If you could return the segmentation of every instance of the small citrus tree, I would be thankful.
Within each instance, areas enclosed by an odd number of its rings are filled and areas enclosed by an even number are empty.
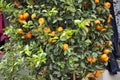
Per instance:
[[[109,9],[111,5],[110,3],[103,0],[43,0],[25,0],[21,1],[17,0],[13,1],[2,0],[0,6],[7,15],[10,22],[9,27],[5,27],[5,34],[10,35],[9,41],[0,48],[5,50],[3,51],[6,53],[0,65],[0,69],[3,76],[6,79],[15,80],[13,79],[36,80],[65,80],[74,79],[72,80],[81,79],[87,79],[95,77],[98,78],[102,73],[109,60],[110,55],[112,48],[112,42],[110,38],[112,34],[112,29],[109,23],[112,17],[110,13]],[[20,74],[20,70],[27,70],[28,74]]]

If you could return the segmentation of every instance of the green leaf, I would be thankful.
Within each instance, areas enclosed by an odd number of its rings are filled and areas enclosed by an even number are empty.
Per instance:
[[[78,0],[78,3],[80,3],[84,0]]]
[[[88,22],[85,20],[74,20],[74,24],[78,26],[79,28],[83,28],[87,26],[88,25],[89,26]]]
[[[92,43],[90,39],[85,40],[86,43],[88,44]]]
[[[86,68],[85,63],[82,62],[80,63],[82,68]]]
[[[26,45],[24,50],[25,54],[27,54],[29,57],[32,53],[29,48],[29,45]]]
[[[95,9],[96,7],[96,3],[95,5],[94,0],[90,0],[92,4],[92,9]]]

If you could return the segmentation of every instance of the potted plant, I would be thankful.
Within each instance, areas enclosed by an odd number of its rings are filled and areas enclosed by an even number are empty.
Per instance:
[[[112,42],[110,38],[112,34],[112,28],[110,25],[110,21],[112,17],[110,13],[109,9],[111,5],[110,3],[103,0],[47,0],[26,0],[22,1],[18,0],[12,1],[7,3],[7,0],[2,1],[2,7],[3,11],[7,13],[10,24],[9,26],[5,28],[5,34],[10,35],[9,41],[5,45],[0,48],[5,50],[3,51],[6,53],[2,60],[0,64],[0,69],[3,76],[6,80],[8,79],[13,80],[15,79],[34,80],[79,80],[77,79],[87,80],[90,78],[98,78],[103,72],[109,60],[110,55],[112,48]],[[21,74],[20,71],[23,70],[28,72],[25,74]]]

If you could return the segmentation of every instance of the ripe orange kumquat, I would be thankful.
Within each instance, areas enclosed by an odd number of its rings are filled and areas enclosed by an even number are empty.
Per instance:
[[[36,14],[34,12],[31,16],[31,18],[33,21],[36,17]]]
[[[111,21],[112,15],[110,13],[107,19],[107,23],[110,23]]]
[[[50,33],[51,32],[50,28],[46,27],[42,30],[46,33]]]
[[[64,51],[68,50],[69,46],[68,44],[64,44],[63,47]]]
[[[27,20],[29,17],[29,13],[27,12],[23,14],[24,20]]]
[[[27,32],[29,33],[26,33],[25,38],[27,39],[31,39],[32,37],[32,36],[31,32]]]
[[[57,32],[62,32],[63,30],[63,28],[61,26],[57,28]]]
[[[94,63],[98,60],[96,58],[92,58],[92,61],[90,62]]]
[[[55,35],[55,31],[52,31],[51,36],[54,37]]]
[[[18,17],[18,19],[23,20],[24,20],[24,18],[22,14],[19,14]]]
[[[88,58],[87,56],[87,61],[91,63],[95,63],[97,60],[95,57],[93,58],[89,56]]]
[[[104,4],[104,8],[105,7],[109,9],[111,7],[111,3],[109,2],[105,2]]]
[[[94,76],[97,78],[100,77],[102,73],[98,71],[97,70]]]
[[[87,76],[90,78],[94,78],[94,74],[90,72],[89,72]]]
[[[108,17],[107,22],[108,23],[112,22],[111,21],[111,18]]]
[[[99,0],[94,0],[94,1],[96,4],[99,3]]]
[[[109,58],[108,56],[105,60],[104,58],[104,62],[108,62]]]
[[[89,56],[88,58],[87,56],[87,61],[90,62],[92,62],[92,58]]]
[[[17,30],[18,35],[19,34],[22,34],[23,36],[24,32],[21,28]]]
[[[111,46],[112,45],[112,41],[110,41],[112,40],[108,41],[108,46]]]
[[[48,42],[51,43],[52,43],[53,39],[54,38],[49,38]]]
[[[102,31],[103,27],[101,25],[97,25],[96,28],[97,30]]]
[[[105,54],[109,54],[111,51],[108,49],[106,49],[102,52]]]
[[[45,23],[45,19],[43,18],[39,18],[38,20],[39,24],[43,24],[42,25]]]
[[[106,62],[109,60],[109,56],[108,58],[107,54],[103,54],[100,56],[100,60]]]
[[[18,22],[21,24],[23,24],[27,21],[19,19],[18,19]]]

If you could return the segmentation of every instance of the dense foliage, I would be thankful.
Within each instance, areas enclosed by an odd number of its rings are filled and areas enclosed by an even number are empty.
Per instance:
[[[8,0],[1,0],[0,6],[3,12],[7,14],[10,22],[9,26],[5,28],[5,34],[10,35],[9,41],[3,46],[0,48],[6,53],[2,60],[0,64],[0,71],[5,79],[6,80],[15,80],[13,79],[22,80],[71,80],[81,79],[81,78],[86,80],[91,77],[99,77],[103,71],[109,60],[110,54],[112,49],[111,44],[110,38],[112,34],[112,28],[109,23],[112,17],[110,13],[109,9],[111,5],[110,3],[103,0],[22,0],[16,0],[12,1]],[[21,70],[28,72],[25,74],[21,74]]]

